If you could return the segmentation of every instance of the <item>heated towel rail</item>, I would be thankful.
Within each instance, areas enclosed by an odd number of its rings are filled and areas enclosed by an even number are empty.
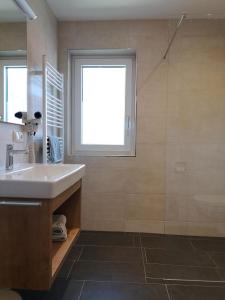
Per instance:
[[[48,137],[51,135],[57,136],[59,140],[62,157],[62,162],[64,155],[64,79],[63,74],[59,73],[51,64],[46,61],[46,56],[43,56],[43,163],[50,163],[49,157],[50,153],[49,142]]]

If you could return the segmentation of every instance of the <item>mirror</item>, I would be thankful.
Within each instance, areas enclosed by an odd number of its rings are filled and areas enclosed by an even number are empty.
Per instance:
[[[11,123],[22,124],[20,119],[15,118],[14,114],[19,111],[27,111],[27,39],[26,18],[19,10],[12,0],[0,0],[0,122],[7,122]]]

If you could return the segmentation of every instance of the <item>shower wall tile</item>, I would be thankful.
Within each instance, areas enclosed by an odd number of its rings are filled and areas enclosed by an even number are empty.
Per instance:
[[[83,218],[82,225],[84,229],[95,230],[109,230],[136,231],[192,235],[225,235],[224,203],[225,161],[225,87],[224,83],[225,73],[225,20],[186,20],[181,27],[166,60],[161,59],[175,26],[175,21],[151,21],[90,22],[59,22],[59,48],[58,55],[60,68],[67,78],[67,49],[99,49],[132,48],[136,50],[137,58],[137,134],[136,157],[67,157],[67,162],[86,163],[87,171],[84,180]],[[68,98],[66,109],[70,110],[70,103]],[[70,130],[68,119],[66,131]]]
[[[129,220],[125,222],[125,226],[124,231],[127,232],[135,232],[152,233],[156,233],[161,234],[165,233],[164,226],[164,221],[140,220]]]
[[[137,124],[137,143],[163,143],[165,142],[166,130],[166,121],[165,114],[155,115],[157,114],[151,114],[153,115],[145,116],[141,116],[139,117],[139,121]]]
[[[224,101],[225,93],[224,79],[225,75],[225,59],[223,54],[225,50],[225,24],[224,20],[194,20],[185,22],[180,31],[169,55],[170,62],[168,80],[168,98],[166,176],[166,215],[167,221],[165,227],[167,233],[176,233],[192,235],[212,235],[224,236],[225,223],[224,218],[225,212],[224,198],[225,192],[224,186],[225,174],[225,158],[224,154],[225,146],[224,119],[225,107]]]
[[[183,23],[182,30],[180,33],[179,38],[180,36],[197,37],[207,37],[224,36],[225,28],[224,19],[202,19],[198,20],[194,19],[189,19],[191,20],[187,20]],[[174,28],[174,23],[176,22],[171,22],[169,28],[171,33]]]
[[[197,194],[199,195],[182,196],[184,195],[173,195],[167,196],[166,201],[166,220],[170,222],[174,222],[178,221],[178,222],[203,223],[224,223],[225,207],[225,195],[205,194],[201,194],[203,195]]]
[[[190,36],[183,34],[178,33],[179,38],[176,43],[173,44],[173,49],[170,54],[170,63],[178,62],[182,63],[183,62],[191,62],[191,63],[195,62],[198,64],[213,64],[218,63],[225,62],[225,59],[223,53],[224,44],[224,40],[223,35],[205,36]]]
[[[220,223],[208,222],[173,222],[167,221],[169,222],[165,222],[165,233],[168,234],[188,235],[193,236],[213,236],[224,237],[225,235],[225,229],[224,222]]]
[[[152,221],[154,220],[163,221],[165,218],[165,195],[161,194],[127,194],[125,198],[125,206],[124,204],[125,218],[127,220]]]
[[[113,220],[118,220],[123,221],[125,217],[125,203],[124,199],[126,196],[126,194],[112,193],[99,193],[101,192],[95,193],[86,193],[84,188],[83,190],[84,190],[82,197],[82,219],[85,220],[89,219],[98,220],[106,219]]]

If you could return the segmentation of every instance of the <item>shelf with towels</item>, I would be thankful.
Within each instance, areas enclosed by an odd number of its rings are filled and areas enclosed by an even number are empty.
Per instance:
[[[35,290],[48,290],[51,286],[64,261],[77,239],[80,233],[81,193],[81,180],[79,180],[63,192],[56,197],[51,199],[32,199],[32,205],[27,206],[13,205],[7,205],[1,206],[0,213],[1,224],[5,225],[0,227],[0,241],[2,245],[0,248],[0,255],[4,258],[0,262],[0,288],[26,289]],[[64,242],[52,242],[52,232],[53,214],[62,214],[66,216],[68,237]],[[18,199],[10,199],[4,198],[5,203],[18,201]],[[19,198],[19,201],[24,203],[31,200]]]
[[[67,240],[63,242],[53,242],[52,247],[52,277],[54,277],[57,272],[60,265],[65,255],[71,248],[79,235],[80,231],[80,228],[72,228],[74,229],[69,229],[67,233]]]

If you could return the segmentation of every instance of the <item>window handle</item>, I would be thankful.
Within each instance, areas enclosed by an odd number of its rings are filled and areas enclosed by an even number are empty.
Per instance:
[[[131,123],[130,125],[130,116],[127,116],[126,119],[126,127],[127,137],[129,135],[130,127]]]
[[[127,128],[130,129],[130,116],[128,116],[127,119]]]

